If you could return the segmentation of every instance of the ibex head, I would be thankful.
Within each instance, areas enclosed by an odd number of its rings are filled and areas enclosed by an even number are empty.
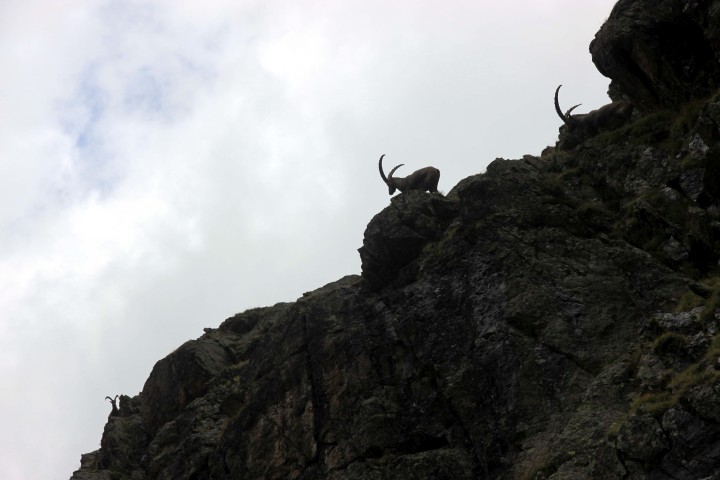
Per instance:
[[[581,122],[578,118],[573,117],[571,114],[574,109],[582,104],[578,104],[572,107],[564,114],[563,113],[559,105],[558,94],[559,96],[559,91],[562,85],[559,85],[556,90],[554,98],[554,102],[556,111],[558,115],[563,121],[566,125],[575,127],[576,126],[580,126]]]
[[[426,167],[418,170],[405,177],[392,177],[395,171],[404,164],[397,165],[390,171],[388,176],[386,177],[383,170],[382,162],[384,154],[379,158],[379,170],[381,177],[387,186],[390,195],[394,194],[397,189],[401,192],[412,190],[427,191],[436,193],[440,175],[440,171],[434,167]]]

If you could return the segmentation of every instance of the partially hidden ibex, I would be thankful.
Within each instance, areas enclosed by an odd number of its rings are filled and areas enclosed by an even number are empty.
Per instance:
[[[119,396],[120,395],[117,395],[113,398],[109,396],[104,397],[111,402],[112,408],[111,412],[109,416],[118,416],[119,414],[119,410],[117,404],[117,400]]]
[[[576,105],[572,107],[563,114],[559,104],[558,97],[559,91],[562,85],[559,85],[555,91],[554,102],[556,111],[558,115],[568,127],[572,131],[579,129],[587,135],[594,135],[604,130],[615,128],[629,121],[633,111],[633,106],[629,102],[623,101],[616,101],[584,114],[579,114],[573,115],[572,111],[582,104]]]
[[[430,166],[419,169],[405,177],[393,177],[393,173],[404,164],[397,165],[392,169],[386,178],[383,169],[382,163],[384,154],[379,158],[379,171],[383,180],[388,187],[390,195],[394,194],[396,190],[403,192],[412,190],[423,191],[428,191],[436,194],[439,181],[440,173],[439,169]]]

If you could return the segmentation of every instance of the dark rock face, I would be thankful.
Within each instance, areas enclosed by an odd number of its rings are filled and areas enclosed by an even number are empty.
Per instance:
[[[205,394],[207,388],[206,383],[221,372],[224,368],[232,363],[232,357],[230,352],[225,350],[220,342],[213,341],[210,337],[188,342],[182,346],[173,354],[158,362],[153,369],[143,391],[142,418],[149,431],[153,435],[164,425],[171,420],[194,399]]]
[[[485,173],[462,180],[446,197],[419,192],[400,194],[369,222],[361,249],[362,275],[343,278],[290,303],[241,312],[158,362],[138,397],[120,396],[119,409],[108,418],[99,451],[84,455],[73,479],[502,479],[634,479],[643,480],[720,478],[720,135],[717,97],[699,103],[687,113],[662,112],[637,119],[629,125],[579,141],[572,151],[551,147],[540,157],[493,161]],[[677,11],[661,2],[657,17],[666,20],[672,11],[681,17],[704,18],[698,2]],[[619,2],[609,23],[624,10],[633,12],[646,2]],[[681,95],[670,80],[655,95]],[[707,19],[718,9],[704,2]]]
[[[602,74],[612,79],[611,97],[628,99],[641,111],[646,112],[661,107],[677,107],[692,99],[705,97],[715,92],[720,85],[720,1],[660,0],[620,0],[613,9],[608,20],[599,31],[590,46],[593,61]]]
[[[387,209],[371,220],[367,227],[364,244],[359,250],[362,263],[362,274],[370,288],[378,288],[394,280],[402,283],[403,278],[398,278],[402,270],[408,271],[407,266],[417,260],[424,247],[430,243],[438,240],[452,220],[456,217],[457,203],[446,199],[439,195],[428,196],[423,192],[409,191],[391,199],[391,208]]]

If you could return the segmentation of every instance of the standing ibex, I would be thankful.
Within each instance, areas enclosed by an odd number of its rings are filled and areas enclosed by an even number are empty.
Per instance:
[[[562,85],[559,85],[556,90],[554,100],[556,112],[571,131],[578,129],[587,135],[595,135],[601,131],[617,127],[629,121],[633,111],[633,105],[624,101],[616,101],[584,114],[580,114],[572,115],[572,111],[582,104],[575,105],[563,114],[559,105],[558,97],[559,91]]]
[[[425,167],[418,170],[405,177],[393,177],[393,174],[402,164],[396,166],[390,171],[388,176],[386,177],[383,170],[382,162],[384,154],[380,156],[379,167],[380,174],[383,180],[388,187],[390,196],[397,190],[403,192],[411,190],[426,191],[437,193],[437,188],[440,176],[440,171],[434,167]]]

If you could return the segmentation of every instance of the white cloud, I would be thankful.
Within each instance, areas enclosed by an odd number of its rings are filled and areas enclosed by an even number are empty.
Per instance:
[[[359,272],[358,249],[366,223],[389,201],[375,166],[380,153],[407,171],[434,163],[442,172],[440,188],[447,192],[463,177],[482,171],[495,156],[510,158],[538,151],[554,141],[559,123],[551,104],[555,85],[565,83],[564,95],[589,107],[605,102],[606,82],[591,65],[587,45],[610,10],[611,0],[483,3],[462,1],[442,5],[433,1],[360,2],[210,1],[49,2],[45,0],[13,0],[0,4],[0,259],[0,411],[7,412],[0,435],[0,478],[9,479],[67,478],[78,465],[80,454],[97,448],[108,407],[104,395],[137,394],[155,362],[185,341],[244,308],[291,300],[342,275]]]

